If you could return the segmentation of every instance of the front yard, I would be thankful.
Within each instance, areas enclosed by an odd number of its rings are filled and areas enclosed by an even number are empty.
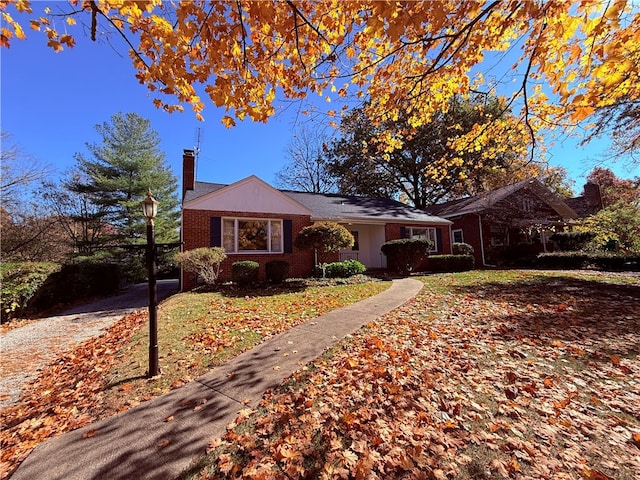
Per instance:
[[[366,478],[553,479],[632,480],[640,477],[640,278],[601,274],[521,271],[477,272],[424,276],[425,287],[418,298],[371,324],[286,382],[279,390],[268,394],[256,409],[246,409],[230,427],[224,439],[212,439],[209,455],[200,459],[183,478]]]
[[[208,455],[196,462],[183,478],[295,478],[554,479],[630,480],[640,478],[640,277],[609,274],[526,271],[475,271],[419,277],[426,285],[417,298],[372,323],[287,380],[281,388],[266,395],[260,405],[247,406],[221,439],[212,439]],[[103,335],[63,355],[26,388],[21,402],[0,412],[1,478],[8,475],[37,443],[176,388],[267,337],[310,318],[374,294],[388,287],[388,281],[355,285],[302,287],[287,291],[174,295],[159,310],[161,377],[145,379],[147,355],[147,312],[126,317]]]

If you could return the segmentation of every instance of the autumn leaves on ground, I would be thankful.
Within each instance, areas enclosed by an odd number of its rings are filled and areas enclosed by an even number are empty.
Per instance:
[[[212,440],[210,451],[185,475],[197,478],[458,478],[636,479],[640,474],[640,277],[589,273],[554,273],[511,271],[433,275],[420,278],[426,286],[415,300],[370,324],[288,380],[282,388],[267,394],[260,405],[248,405],[222,439]],[[128,407],[179,385],[269,335],[385,288],[387,283],[314,288],[268,296],[179,295],[163,306],[169,328],[161,332],[163,376],[151,382],[143,378],[146,359],[146,315],[131,316],[113,327],[103,338],[89,342],[48,368],[17,405],[2,411],[2,459],[8,472],[41,440]]]
[[[269,393],[257,409],[244,411],[223,439],[211,442],[211,454],[194,468],[196,478],[339,478],[492,479],[496,478],[632,480],[640,477],[640,279],[580,274],[547,274],[532,272],[477,272],[424,277],[426,286],[417,299],[383,317],[297,375],[276,392]]]

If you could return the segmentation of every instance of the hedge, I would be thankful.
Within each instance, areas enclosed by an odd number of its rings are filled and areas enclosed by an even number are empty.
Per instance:
[[[0,323],[22,315],[26,310],[29,303],[37,292],[42,286],[50,275],[62,268],[59,264],[46,262],[8,262],[0,264],[0,275],[2,282],[2,287],[0,290],[0,302],[1,308]]]
[[[28,307],[36,311],[44,310],[60,304],[65,304],[96,296],[106,296],[116,293],[120,287],[121,271],[119,265],[111,263],[97,263],[85,262],[81,263],[64,265],[59,271],[51,274],[46,280],[29,303]]]
[[[475,258],[471,255],[431,255],[429,258],[429,270],[437,272],[459,272],[472,270],[475,263]]]
[[[640,257],[636,256],[624,255],[614,253],[598,252],[554,252],[539,254],[536,258],[536,267],[540,268],[555,269],[580,269],[595,268],[607,271],[617,271],[630,270],[637,271],[640,267]]]

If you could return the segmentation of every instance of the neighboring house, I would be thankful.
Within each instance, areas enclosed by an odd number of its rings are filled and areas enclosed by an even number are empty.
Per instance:
[[[343,225],[354,235],[355,245],[336,254],[334,260],[357,259],[369,269],[386,268],[386,261],[379,248],[389,240],[416,237],[429,238],[435,242],[434,253],[451,253],[450,221],[392,200],[325,194],[318,194],[278,190],[254,175],[229,185],[195,181],[195,159],[192,150],[185,150],[183,158],[183,190],[181,234],[184,250],[214,246],[224,247],[228,257],[222,265],[221,279],[230,279],[231,263],[243,260],[254,260],[261,265],[260,272],[263,277],[265,262],[272,260],[286,260],[290,265],[290,277],[309,277],[314,266],[314,256],[312,252],[297,250],[292,243],[300,229],[319,221],[332,221]],[[189,289],[195,286],[196,280],[192,274],[182,274],[182,289]]]
[[[479,195],[452,201],[429,207],[428,212],[452,221],[452,241],[468,243],[474,247],[477,268],[499,265],[513,257],[525,256],[552,250],[554,245],[547,239],[551,234],[568,228],[579,219],[594,213],[603,207],[599,187],[593,184],[585,184],[585,192],[582,196],[571,199],[562,199],[537,180],[530,179]]]

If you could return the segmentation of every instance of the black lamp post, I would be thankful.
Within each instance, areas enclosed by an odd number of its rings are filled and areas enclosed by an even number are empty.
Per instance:
[[[149,334],[149,364],[148,377],[153,377],[159,375],[158,347],[157,332],[157,292],[156,277],[157,273],[156,258],[156,250],[154,230],[154,219],[157,214],[157,208],[158,202],[153,198],[150,189],[145,199],[141,203],[144,215],[147,220],[147,241],[146,256],[148,272],[149,312]]]

